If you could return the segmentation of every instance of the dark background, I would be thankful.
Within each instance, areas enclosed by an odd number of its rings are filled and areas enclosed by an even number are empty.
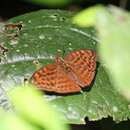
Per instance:
[[[118,6],[123,5],[120,3],[127,1],[127,3],[125,7],[126,9],[130,10],[130,1],[128,0],[73,0],[73,2],[71,2],[64,6],[60,7],[61,6],[57,7],[51,7],[44,5],[38,5],[27,2],[23,0],[0,0],[0,17],[5,20],[12,17],[25,13],[30,12],[35,10],[44,9],[50,9],[55,8],[76,11],[74,10],[78,10],[97,4],[102,4],[107,5],[112,4]]]
[[[29,12],[34,11],[41,9],[62,9],[66,10],[77,11],[88,7],[97,4],[102,4],[107,5],[112,4],[118,6],[123,6],[125,9],[130,10],[130,0],[95,0],[73,0],[73,2],[72,2],[61,7],[62,6],[56,7],[50,7],[46,5],[38,5],[30,3],[20,0],[1,0],[0,3],[0,18],[1,22],[2,20],[4,21],[8,19],[16,16],[22,14]],[[130,130],[130,121],[125,121],[117,124],[111,120],[113,119],[111,118],[106,118],[108,119],[103,119],[99,121],[88,122],[88,120],[86,125],[71,125],[72,129],[75,130]],[[125,7],[123,4],[126,2]]]

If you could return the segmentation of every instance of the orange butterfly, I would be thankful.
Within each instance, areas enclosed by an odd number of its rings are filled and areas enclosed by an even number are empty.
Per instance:
[[[31,82],[39,88],[39,89],[51,92],[67,94],[70,93],[80,92],[82,90],[80,89],[90,85],[93,79],[94,79],[96,67],[96,54],[94,51],[86,49],[82,50],[80,50],[72,52],[65,57],[64,59],[60,57],[56,57],[55,60],[56,61],[52,64],[48,64],[47,66],[43,67],[35,72],[32,76],[31,78]]]

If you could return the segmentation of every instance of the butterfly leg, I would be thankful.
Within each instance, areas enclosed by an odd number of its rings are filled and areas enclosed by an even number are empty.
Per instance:
[[[86,93],[87,92],[85,92],[81,89],[80,91],[83,97],[83,100],[86,100],[86,95],[87,97]]]

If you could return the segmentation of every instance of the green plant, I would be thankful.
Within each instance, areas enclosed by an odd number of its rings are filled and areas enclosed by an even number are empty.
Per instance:
[[[14,89],[14,86],[21,84],[24,84],[26,80],[30,78],[34,72],[40,67],[52,62],[58,51],[59,51],[65,55],[71,51],[83,48],[88,48],[97,51],[97,48],[100,43],[93,28],[83,28],[75,25],[71,23],[71,19],[75,14],[67,11],[53,10],[42,10],[19,16],[9,20],[5,25],[17,23],[21,23],[22,27],[21,29],[17,28],[5,29],[0,32],[1,42],[3,47],[7,49],[7,51],[1,54],[0,72],[1,72],[0,78],[1,80],[1,89],[3,96],[7,101],[7,106],[11,104],[7,98],[6,93],[12,89]],[[98,120],[109,116],[113,117],[113,120],[117,122],[129,119],[130,118],[129,103],[125,98],[121,96],[113,86],[104,68],[104,65],[100,63],[100,60],[98,60],[97,73],[94,81],[89,91],[85,90],[84,93],[73,94],[67,95],[44,95],[48,101],[52,103],[51,107],[57,109],[58,112],[63,114],[66,119],[66,122],[76,124],[81,124],[85,123],[84,118],[88,116],[88,120]],[[1,104],[5,109],[6,109],[5,105]],[[4,26],[2,24],[2,29]],[[30,101],[33,99],[29,99]]]
[[[18,130],[16,129],[23,130],[62,130],[66,130],[70,129],[66,126],[62,116],[56,112],[57,111],[53,109],[55,108],[51,108],[51,105],[46,102],[48,101],[45,100],[40,92],[35,90],[31,85],[24,85],[24,87],[22,86],[18,86],[9,92],[9,96],[13,106],[15,110],[15,114],[14,112],[10,112],[6,113],[4,111],[0,111],[0,129],[5,130]],[[50,119],[51,117],[51,121]]]
[[[71,0],[23,0],[26,1],[37,4],[50,6],[53,7],[64,6],[69,3],[73,1]]]
[[[87,9],[76,16],[75,15],[74,22],[77,23],[82,26],[95,26],[100,43],[98,46],[98,50],[99,54],[102,64],[105,64],[105,67],[114,86],[118,91],[122,95],[129,100],[130,100],[130,82],[129,78],[130,74],[130,59],[129,61],[130,55],[130,43],[129,45],[130,39],[130,32],[129,34],[130,26],[130,13],[117,7],[111,6],[108,8],[101,6],[97,6]]]

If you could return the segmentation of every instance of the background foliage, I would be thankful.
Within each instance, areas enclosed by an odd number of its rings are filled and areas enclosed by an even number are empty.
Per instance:
[[[130,42],[129,33],[130,16],[129,12],[126,12],[120,9],[113,6],[111,6],[108,8],[106,8],[102,6],[96,6],[82,12],[74,18],[75,22],[81,24],[79,25],[86,26],[95,25],[96,28],[98,32],[97,34],[100,40],[99,50],[100,58],[103,64],[105,64],[106,68],[107,71],[115,87],[123,96],[129,100],[130,100],[130,83],[129,79],[130,73],[130,68],[129,70],[130,63],[129,59],[130,55],[130,51],[129,40]],[[98,22],[94,23],[96,22],[94,21],[100,21]]]
[[[96,50],[98,44],[98,39],[94,35],[94,29],[90,28],[81,28],[72,24],[71,23],[71,18],[73,14],[69,12],[56,10],[48,10],[44,11],[40,11],[31,13],[14,18],[8,21],[8,23],[22,23],[23,26],[21,30],[8,29],[7,31],[2,32],[3,37],[6,37],[3,40],[3,46],[9,50],[2,58],[0,70],[3,76],[1,76],[1,86],[3,89],[3,94],[7,100],[7,98],[5,94],[7,90],[8,91],[14,86],[24,83],[25,79],[29,79],[34,72],[37,68],[37,67],[45,65],[51,62],[52,63],[58,51],[60,51],[65,55],[71,51],[83,48],[88,48]],[[67,122],[72,123],[84,123],[84,119],[86,116],[90,120],[98,120],[109,116],[113,117],[114,120],[118,122],[123,120],[127,120],[130,116],[129,107],[129,103],[121,96],[118,93],[113,87],[104,69],[104,66],[98,60],[97,67],[97,71],[94,82],[91,87],[91,90],[87,91],[85,90],[83,94],[81,93],[71,95],[46,95],[46,98],[52,102],[54,107],[66,117]],[[8,99],[6,108],[3,104],[6,102],[1,103],[6,109],[9,104]],[[16,38],[12,35],[18,33]]]
[[[125,53],[125,48],[130,49],[122,45],[123,41],[127,44],[128,40],[124,41],[124,36],[126,40],[128,35],[125,33],[129,24],[129,14],[121,10],[114,7],[110,8],[99,8],[95,7],[90,10],[94,13],[85,13],[82,18],[80,14],[79,17],[80,19],[85,22],[88,21],[91,25],[96,27],[96,31],[100,31],[96,34],[110,34],[108,35],[98,35],[98,39],[95,35],[95,31],[91,28],[80,28],[76,26],[71,24],[71,18],[74,14],[68,12],[64,13],[58,12],[53,11],[49,13],[44,13],[45,17],[41,18],[42,14],[38,15],[37,12],[32,15],[31,14],[15,18],[9,21],[11,23],[23,21],[22,25],[24,25],[22,30],[18,31],[18,29],[9,30],[7,31],[3,30],[5,23],[0,23],[0,39],[1,45],[5,47],[5,53],[1,48],[0,56],[2,61],[0,67],[2,71],[1,75],[2,79],[0,82],[1,85],[0,90],[0,101],[1,107],[7,110],[12,110],[12,103],[7,95],[7,91],[11,90],[11,87],[15,92],[15,87],[17,91],[16,84],[23,84],[32,74],[38,68],[51,62],[52,63],[57,51],[61,51],[64,56],[71,51],[81,47],[85,48],[85,47],[93,49],[99,52],[100,57],[102,57],[98,61],[97,74],[95,78],[94,82],[90,90],[85,90],[84,95],[79,93],[75,95],[44,95],[44,98],[52,103],[51,107],[55,108],[65,116],[67,122],[79,124],[80,123],[85,123],[84,118],[88,116],[87,124],[85,128],[90,129],[92,125],[93,127],[92,129],[100,128],[99,129],[126,129],[130,127],[127,124],[122,122],[120,125],[115,125],[107,120],[106,121],[102,120],[97,123],[95,122],[92,124],[88,120],[97,120],[106,117],[110,116],[117,122],[129,119],[129,102],[123,96],[127,95],[120,96],[118,92],[122,93],[119,89],[117,83],[120,78],[125,78],[124,68],[128,69],[129,68],[123,65],[130,64],[129,63],[124,54],[128,54],[127,55],[129,59],[129,53]],[[43,6],[35,6],[19,1],[13,0],[15,1],[2,0],[0,6],[0,15],[7,19],[7,18],[18,15],[18,14],[42,8],[52,8],[52,7],[73,10],[79,10],[82,6],[82,9],[99,2],[97,1],[88,1],[80,3],[80,7],[77,3],[80,1],[73,2],[67,0],[64,6],[64,0],[59,2],[59,4],[49,3],[43,3]],[[38,123],[33,123],[33,128],[29,120],[25,120],[26,116],[21,118],[21,114],[22,112],[16,115],[15,113],[6,113],[2,111],[1,116],[6,115],[4,119],[1,119],[1,124],[2,130],[12,128],[16,128],[16,124],[18,124],[17,128],[26,129],[32,128],[39,129]],[[113,60],[115,61],[114,63],[124,63],[120,68],[116,69],[118,75],[111,74]],[[125,0],[120,0],[112,3],[114,4],[119,5],[124,8],[125,7],[129,9],[129,1]],[[32,46],[33,42],[39,53],[34,54],[27,49]],[[67,33],[76,37],[81,37],[79,41],[74,40],[67,35],[62,35]],[[113,37],[115,36],[111,26],[117,31],[117,39],[114,40]],[[129,85],[120,85],[121,89],[129,89]],[[121,52],[120,56],[115,50],[117,45],[119,51],[121,48]],[[111,54],[116,56],[118,62],[112,57],[111,59]],[[53,49],[55,44],[54,39],[59,46]],[[113,2],[111,1],[102,1],[106,4]],[[82,129],[83,127],[76,126],[75,129]],[[119,46],[116,43],[114,49],[113,46],[115,42],[120,43]],[[113,76],[119,76],[115,81]],[[56,34],[55,35],[48,32],[51,31]],[[46,48],[45,54],[40,50],[45,50]],[[120,76],[120,72],[124,72],[122,76]],[[34,104],[30,102],[30,106],[34,106]],[[45,42],[44,47],[41,47],[44,45],[40,42]],[[79,44],[77,43],[83,41],[83,44]],[[74,42],[76,42],[77,47],[74,46]],[[38,47],[39,45],[42,49],[39,50]],[[125,81],[120,80],[121,84]],[[65,44],[59,44],[60,41]],[[111,47],[113,48],[113,52],[111,52]],[[98,12],[100,15],[95,16]],[[57,28],[53,28],[56,24]],[[14,34],[18,34],[17,38]],[[84,105],[82,110],[81,105]],[[26,30],[28,35],[26,37]],[[41,32],[44,34],[40,36]],[[58,22],[59,26],[55,23]],[[87,39],[87,45],[85,42]],[[118,57],[122,57],[121,60]],[[85,101],[85,104],[81,103]],[[37,34],[34,33],[36,30]],[[97,49],[98,45],[100,48]],[[55,13],[60,15],[55,15]],[[82,19],[84,16],[84,21]],[[88,19],[85,21],[86,17]],[[34,28],[37,26],[39,28]],[[56,29],[58,31],[53,31]],[[53,38],[56,36],[58,38]],[[21,91],[25,90],[19,89]],[[129,99],[128,94],[127,99]],[[51,24],[53,27],[50,27]],[[52,42],[51,39],[51,35],[52,37]],[[69,46],[69,49],[66,48]],[[49,51],[46,49],[49,48]],[[19,3],[21,4],[19,7]],[[45,25],[43,28],[43,24]],[[67,27],[66,29],[64,25]],[[23,68],[23,72],[21,71]],[[117,70],[121,69],[121,71]],[[28,20],[27,22],[26,17]]]

